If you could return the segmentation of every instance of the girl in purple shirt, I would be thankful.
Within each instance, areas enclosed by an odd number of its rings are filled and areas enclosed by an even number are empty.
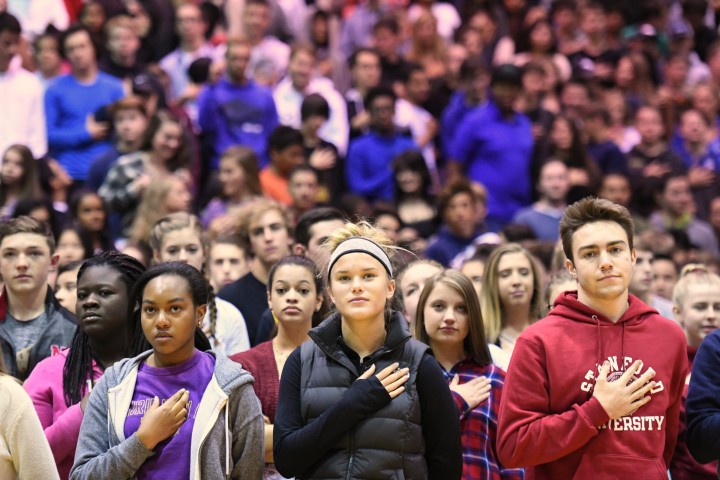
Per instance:
[[[82,427],[71,478],[199,479],[204,478],[261,478],[263,468],[263,422],[259,403],[252,389],[252,377],[238,365],[223,356],[213,354],[200,326],[207,310],[208,285],[200,271],[185,263],[172,262],[156,265],[139,278],[132,291],[131,304],[139,309],[136,316],[136,346],[150,345],[150,350],[116,365],[104,376],[93,391]]]

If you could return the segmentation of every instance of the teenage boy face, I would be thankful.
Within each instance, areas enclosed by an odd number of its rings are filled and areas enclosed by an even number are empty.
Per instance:
[[[251,222],[249,226],[249,235],[252,252],[260,261],[266,265],[271,265],[283,257],[289,254],[290,239],[284,218],[278,210],[269,210]]]
[[[0,273],[9,292],[16,294],[24,295],[44,292],[47,287],[48,274],[51,266],[56,266],[59,257],[52,254],[45,237],[41,235],[32,233],[18,233],[4,238],[0,244]]]
[[[607,221],[597,221],[585,225],[576,230],[572,237],[572,245],[573,261],[566,260],[566,264],[571,273],[575,273],[577,277],[579,294],[597,301],[610,301],[616,299],[626,292],[632,279],[633,269],[636,259],[635,250],[630,248],[627,234],[618,223]]]
[[[328,220],[315,223],[310,229],[310,237],[307,248],[306,255],[314,261],[318,265],[324,265],[329,257],[328,253],[322,246],[331,234],[336,230],[344,226],[344,221],[336,219],[334,220]]]
[[[473,231],[476,213],[475,205],[469,193],[462,192],[455,195],[448,203],[444,213],[446,222],[448,226],[454,233],[466,236]]]
[[[271,159],[272,163],[280,175],[287,177],[294,168],[304,164],[305,160],[305,156],[304,147],[301,145],[292,145],[280,150],[276,150],[274,149],[270,151]]]
[[[141,141],[147,127],[148,123],[147,117],[139,111],[134,109],[120,110],[115,114],[114,121],[114,126],[120,140],[129,143],[133,143]]]

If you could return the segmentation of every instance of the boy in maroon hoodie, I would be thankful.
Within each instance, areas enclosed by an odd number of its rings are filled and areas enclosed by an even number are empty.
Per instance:
[[[517,342],[509,368],[499,415],[498,450],[500,460],[508,467],[524,467],[536,479],[583,479],[636,478],[666,480],[668,467],[677,437],[679,409],[687,365],[685,337],[678,325],[662,317],[653,309],[628,292],[636,256],[633,246],[633,222],[627,209],[604,199],[585,198],[567,208],[560,225],[560,232],[568,270],[577,278],[578,290],[564,293],[545,319],[528,327]]]

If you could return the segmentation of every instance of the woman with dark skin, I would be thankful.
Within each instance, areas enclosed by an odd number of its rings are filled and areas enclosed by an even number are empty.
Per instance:
[[[75,311],[79,325],[70,347],[40,362],[25,383],[24,388],[30,395],[53,452],[61,478],[68,478],[75,451],[75,447],[88,398],[94,384],[110,366],[126,356],[132,334],[127,315],[129,293],[135,281],[146,269],[133,258],[116,252],[105,252],[84,262],[77,274],[77,299]]]
[[[139,307],[139,315],[134,315],[136,331],[136,348],[149,345],[151,349],[116,364],[101,379],[92,393],[80,433],[75,463],[71,475],[73,479],[96,478],[216,478],[220,471],[228,478],[261,478],[263,468],[263,422],[260,408],[252,388],[252,377],[237,364],[222,356],[214,356],[200,328],[207,308],[208,283],[199,271],[186,263],[170,262],[154,266],[136,281],[130,297],[130,305]]]

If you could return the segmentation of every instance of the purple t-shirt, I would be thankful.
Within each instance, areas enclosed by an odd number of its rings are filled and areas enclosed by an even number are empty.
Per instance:
[[[180,364],[164,368],[156,368],[143,363],[139,366],[137,380],[131,403],[124,426],[124,433],[127,439],[138,430],[142,417],[152,404],[154,396],[157,396],[162,404],[179,390],[183,388],[190,392],[189,401],[188,418],[175,435],[159,443],[155,449],[155,455],[147,459],[137,473],[137,479],[175,479],[188,478],[190,469],[190,452],[192,432],[197,409],[214,371],[215,358],[211,354],[195,350],[194,355],[188,360]]]

